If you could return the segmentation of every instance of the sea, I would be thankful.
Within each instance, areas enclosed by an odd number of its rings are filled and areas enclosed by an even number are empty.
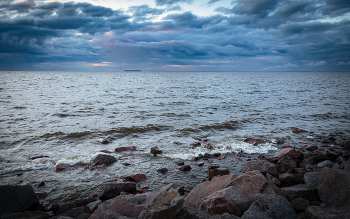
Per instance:
[[[171,182],[182,182],[187,192],[208,176],[208,166],[214,164],[230,169],[230,173],[242,173],[246,161],[260,155],[271,156],[279,149],[288,144],[297,148],[303,145],[321,145],[317,137],[333,134],[339,142],[350,138],[350,72],[139,72],[125,71],[117,72],[0,71],[0,185],[18,185],[31,184],[36,192],[45,192],[48,196],[40,200],[44,203],[50,203],[76,196],[83,198],[93,194],[97,194],[102,183],[116,181],[135,174],[146,174],[147,180],[137,183],[138,189],[144,188],[148,191],[154,191]],[[95,155],[106,154],[100,150],[109,150],[118,161],[106,167],[96,168],[92,170],[84,169]],[[221,160],[213,158],[213,164],[201,159],[206,164],[200,167],[191,158],[206,153],[220,153],[228,156]],[[284,145],[273,141],[264,144],[254,145],[243,142],[244,138],[275,138],[284,139]],[[185,164],[193,168],[189,171],[180,171],[178,166],[173,160],[177,158],[183,159]],[[59,172],[53,171],[54,166],[60,163],[66,163],[72,166],[71,170]],[[135,146],[138,151],[114,152],[115,148]],[[150,148],[157,146],[163,153],[157,156],[150,155]],[[302,133],[292,133],[293,126],[309,131]],[[203,139],[211,143],[213,149],[206,149]],[[191,147],[192,142],[202,142],[199,147]],[[156,172],[160,168],[168,168],[166,173]],[[45,186],[37,187],[41,181],[45,182]],[[237,151],[242,153],[241,157],[236,156]],[[37,156],[42,158],[30,159]]]

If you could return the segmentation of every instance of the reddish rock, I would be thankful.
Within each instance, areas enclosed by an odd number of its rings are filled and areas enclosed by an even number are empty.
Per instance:
[[[117,161],[115,157],[110,155],[100,154],[96,155],[91,161],[90,160],[91,166],[101,165],[105,164],[103,165],[108,165]]]
[[[130,151],[136,151],[136,149],[137,151],[136,146],[132,146],[128,147],[123,147],[115,148],[115,152],[119,152]]]
[[[161,151],[158,147],[152,147],[150,153],[154,155],[161,154],[162,153],[162,149]]]
[[[178,165],[184,165],[184,160],[183,160],[179,158],[175,159],[172,161]]]
[[[200,142],[194,142],[189,145],[193,147],[197,147],[201,146],[201,143]]]
[[[217,152],[213,154],[215,155],[214,156],[218,157],[219,155],[220,157],[221,153]]]
[[[250,171],[257,170],[263,174],[267,174],[268,173],[275,176],[279,174],[278,173],[276,169],[274,164],[270,163],[269,161],[263,160],[253,160],[245,163],[245,166],[243,172],[248,172]]]
[[[339,145],[344,148],[344,149],[349,151],[350,149],[350,141],[345,141],[347,142],[343,142]]]
[[[100,152],[107,153],[109,154],[114,153],[108,150],[100,150]]]
[[[208,159],[207,162],[209,163],[213,163],[214,160],[210,159]]]
[[[276,158],[267,156],[259,155],[258,157],[259,159],[269,161],[271,163],[277,162],[279,160]]]
[[[196,165],[199,166],[203,166],[204,164],[204,162],[197,162]]]
[[[216,158],[220,160],[222,159],[225,159],[227,157],[224,155],[220,155]]]
[[[191,161],[195,161],[199,160],[199,157],[193,157],[192,156]]]
[[[270,143],[272,142],[266,139],[257,139],[251,138],[247,138],[243,140],[243,142],[255,145],[269,143]]]
[[[209,149],[213,149],[214,148],[211,144],[211,142],[210,144],[209,142],[205,144],[205,148]]]
[[[133,181],[137,182],[142,181],[147,179],[147,176],[144,174],[136,174],[131,177]]]
[[[123,164],[124,166],[128,166],[132,164],[125,162]]]
[[[301,159],[303,158],[303,154],[299,151],[294,150],[296,149],[290,148],[283,148],[285,149],[281,149],[275,153],[274,157],[279,158],[279,159],[283,157],[283,156],[287,156],[287,155],[294,159]]]
[[[272,183],[278,186],[281,185],[281,182],[275,177],[267,173],[266,174],[266,179]]]
[[[208,169],[215,169],[219,168],[219,165],[215,164],[211,165],[210,166],[209,164]]]
[[[190,165],[185,165],[181,167],[180,166],[179,170],[184,171],[188,171],[192,169]]]
[[[203,199],[202,203],[200,205],[199,209],[206,211],[211,215],[218,214],[228,213],[236,216],[240,216],[249,208],[250,204],[250,203],[249,199],[233,186],[230,187],[226,188],[225,188],[214,193],[210,195]]]
[[[207,159],[211,158],[215,158],[215,155],[206,153],[202,156],[205,158],[209,158]]]
[[[296,213],[299,213],[305,211],[305,209],[309,207],[310,206],[310,202],[307,200],[303,198],[299,198],[292,200],[291,203]]]
[[[213,177],[218,176],[229,175],[230,172],[229,171],[227,168],[218,168],[214,169],[209,169],[208,174],[209,181],[210,179],[211,181]]]
[[[58,164],[54,167],[54,171],[57,172],[65,170],[69,170],[71,169],[71,165],[62,163],[59,164]]]
[[[109,199],[113,198],[119,195],[122,191],[131,193],[136,191],[136,186],[135,182],[112,182],[110,183],[103,183],[99,191],[99,199],[103,201]]]
[[[314,151],[318,149],[318,147],[314,145],[315,146],[311,146],[304,148],[309,151]]]
[[[100,143],[103,144],[108,144],[110,142],[108,140],[104,140]]]
[[[164,173],[168,171],[168,169],[166,168],[161,168],[157,170],[157,172],[161,172]]]
[[[293,128],[292,132],[295,133],[308,132],[308,131],[298,128]]]

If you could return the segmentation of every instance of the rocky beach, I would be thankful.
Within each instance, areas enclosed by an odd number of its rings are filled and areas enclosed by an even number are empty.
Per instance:
[[[246,154],[240,150],[235,153],[207,153],[194,156],[191,160],[173,159],[180,171],[191,173],[193,178],[197,176],[194,167],[206,167],[200,171],[208,173],[196,186],[192,187],[180,181],[171,183],[153,191],[148,191],[149,185],[140,184],[152,175],[139,173],[102,183],[98,192],[84,197],[74,194],[61,200],[57,200],[51,203],[44,203],[39,200],[49,195],[44,192],[38,192],[41,188],[49,186],[43,181],[35,185],[28,184],[0,185],[0,215],[1,219],[18,218],[90,219],[105,218],[160,218],[178,219],[195,218],[241,218],[248,219],[265,218],[269,219],[290,218],[316,219],[345,218],[350,218],[350,163],[349,159],[350,145],[349,138],[328,133],[314,134],[299,128],[292,128],[292,135],[301,136],[304,132],[309,134],[309,144],[295,145],[290,145],[282,139],[276,138],[247,138],[242,141],[256,146],[268,143],[273,144],[279,149],[271,156],[259,154]],[[102,171],[114,164],[118,160],[112,154],[129,151],[137,151],[138,147],[117,147],[115,151],[103,150],[91,160],[89,165],[78,167],[86,171]],[[242,173],[230,173],[229,168],[220,168],[220,161],[235,160],[245,164]],[[210,150],[215,148],[215,144],[211,143],[209,138],[201,141],[191,143],[188,147],[204,147]],[[72,165],[61,163],[52,168],[54,172],[70,171]],[[159,147],[152,147],[149,152],[155,159],[163,153]],[[157,169],[157,174],[171,174],[166,167]],[[123,166],[130,166],[129,162],[124,162]],[[31,158],[40,159],[44,155]],[[107,140],[101,144],[108,144]]]

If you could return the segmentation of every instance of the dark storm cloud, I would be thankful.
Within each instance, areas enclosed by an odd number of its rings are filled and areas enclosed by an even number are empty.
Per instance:
[[[218,15],[202,18],[195,15],[190,12],[183,12],[185,13],[177,14],[172,14],[165,17],[165,19],[168,19],[172,20],[177,24],[184,27],[195,28],[203,28],[210,25],[214,25],[219,23],[224,19],[222,16]]]
[[[189,3],[189,4],[193,2],[193,0],[156,0],[156,4],[157,6],[170,5],[181,3]]]
[[[259,17],[266,17],[270,12],[274,11],[278,3],[278,0],[237,0],[232,2],[233,6],[232,11],[233,13],[238,14],[255,15]]]
[[[93,17],[109,17],[113,15],[114,13],[112,9],[110,8],[103,7],[99,6],[95,6],[87,3],[83,3],[78,5],[82,10],[82,12]]]
[[[18,3],[12,4],[7,5],[7,7],[5,6],[9,11],[17,11],[18,13],[22,13],[26,12],[35,7],[35,2],[33,0],[29,0],[27,1],[23,1]]]
[[[285,4],[280,7],[276,13],[277,16],[280,16],[284,18],[289,17],[299,12],[303,12],[301,11],[310,4],[310,2],[304,1],[296,1],[298,2],[293,2]]]

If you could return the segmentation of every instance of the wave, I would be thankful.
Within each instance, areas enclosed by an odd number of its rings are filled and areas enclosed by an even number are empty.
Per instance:
[[[248,123],[251,121],[247,119],[243,119],[245,120],[238,120],[240,121],[234,120],[230,120],[219,123],[215,123],[204,125],[199,126],[194,128],[190,127],[176,130],[176,131],[181,132],[196,132],[201,131],[220,130],[233,130],[237,129],[240,124],[244,123]]]

